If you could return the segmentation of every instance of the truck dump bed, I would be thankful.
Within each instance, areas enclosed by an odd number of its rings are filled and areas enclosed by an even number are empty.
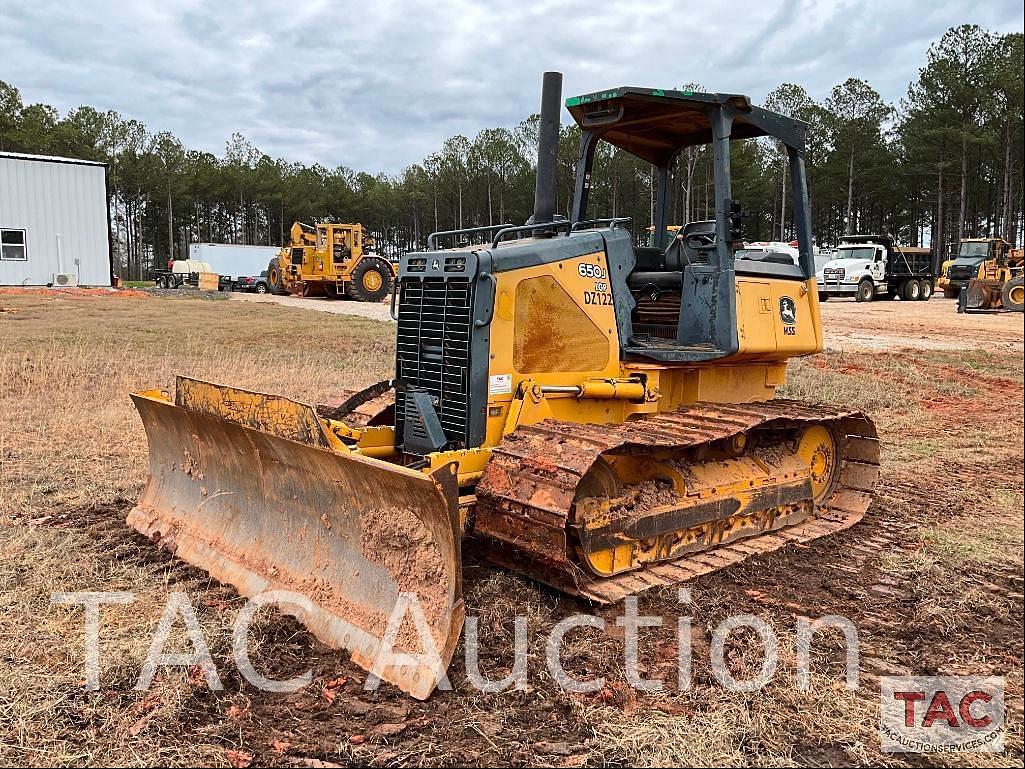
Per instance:
[[[906,247],[894,246],[890,253],[890,262],[888,271],[890,275],[898,277],[912,276],[919,277],[933,276],[933,259],[930,249],[915,247]]]

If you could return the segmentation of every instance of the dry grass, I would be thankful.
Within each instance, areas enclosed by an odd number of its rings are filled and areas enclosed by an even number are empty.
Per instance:
[[[544,631],[582,606],[521,577],[486,566],[476,545],[467,546],[467,607],[480,619],[484,674],[498,678],[508,672],[514,616],[525,615],[532,631],[530,688],[525,692],[482,696],[468,687],[459,650],[451,672],[457,690],[416,705],[389,689],[365,696],[345,655],[323,649],[289,619],[261,614],[253,647],[255,661],[279,674],[315,668],[316,686],[290,700],[245,688],[228,660],[228,631],[242,602],[234,594],[125,529],[123,515],[145,478],[145,438],[127,392],[169,384],[178,372],[317,402],[392,373],[392,329],[373,321],[269,306],[188,299],[67,299],[3,296],[0,338],[0,634],[0,762],[22,765],[226,765],[233,749],[255,754],[255,765],[305,759],[351,764],[760,765],[901,764],[878,752],[877,693],[870,671],[904,668],[917,672],[990,672],[1006,676],[1011,711],[1006,755],[959,757],[974,765],[1020,765],[1022,749],[1021,579],[1023,557],[1021,359],[1013,354],[920,352],[824,355],[794,363],[787,396],[866,409],[874,415],[885,443],[883,486],[867,522],[841,542],[852,544],[878,529],[882,517],[902,522],[901,547],[866,560],[865,573],[851,578],[822,564],[843,557],[842,548],[824,542],[704,577],[694,586],[694,685],[690,691],[634,696],[623,683],[622,638],[612,625],[619,608],[603,612],[611,630],[575,632],[564,647],[564,664],[577,675],[605,675],[608,686],[596,696],[568,695],[553,684],[543,666]],[[131,691],[169,591],[184,590],[192,601],[227,691],[212,694],[187,670],[164,671],[148,694]],[[765,691],[731,696],[711,680],[707,644],[713,627],[735,613],[755,613],[773,625],[782,644],[779,671]],[[861,692],[842,688],[836,638],[817,646],[810,693],[794,687],[793,631],[796,615],[850,614],[859,624],[865,662]],[[53,591],[129,590],[136,602],[102,610],[102,689],[83,692],[82,610],[49,605]],[[675,590],[645,595],[641,610],[666,617],[666,627],[645,637],[644,656],[650,674],[671,680],[675,670]],[[758,645],[739,635],[729,646],[730,669],[741,678],[761,665]],[[399,720],[414,724],[394,738],[358,740],[371,724]],[[352,679],[336,703],[325,702],[319,688],[340,671]],[[890,578],[905,592],[898,601],[866,592],[872,581]],[[293,744],[282,756],[268,746],[279,736]],[[954,758],[930,757],[918,763],[953,766]],[[187,649],[180,624],[172,638]]]
[[[18,310],[0,319],[0,557],[0,655],[0,761],[16,764],[171,764],[221,763],[239,735],[182,731],[194,686],[183,673],[170,673],[160,680],[147,704],[130,691],[170,590],[185,590],[195,602],[235,608],[233,594],[180,564],[146,558],[146,544],[122,526],[123,505],[105,511],[105,506],[138,496],[145,477],[145,435],[127,393],[133,390],[169,386],[178,372],[317,402],[389,374],[394,347],[387,324],[307,311],[280,312],[273,308],[195,299],[44,299],[4,296],[4,306]],[[50,606],[51,592],[117,589],[135,594],[135,604],[102,609],[102,694],[87,694],[81,690],[84,629],[81,608]],[[227,630],[234,611],[206,611],[198,613],[215,657],[226,655]],[[132,731],[145,718],[145,728]]]
[[[280,312],[277,308],[194,299],[85,299],[71,300],[7,297],[4,302],[20,311],[5,317],[0,330],[0,397],[6,406],[0,413],[0,517],[94,504],[136,495],[144,478],[145,435],[127,393],[135,390],[171,386],[177,373],[316,402],[332,397],[345,388],[359,387],[388,376],[393,367],[393,343],[388,325],[358,318],[307,311]]]

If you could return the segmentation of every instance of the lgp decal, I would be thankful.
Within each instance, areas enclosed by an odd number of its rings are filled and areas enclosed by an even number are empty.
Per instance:
[[[594,285],[594,291],[584,291],[584,305],[614,306],[612,295],[608,291],[608,273],[601,265],[590,263],[579,263],[578,268],[578,274],[584,278],[596,279]]]

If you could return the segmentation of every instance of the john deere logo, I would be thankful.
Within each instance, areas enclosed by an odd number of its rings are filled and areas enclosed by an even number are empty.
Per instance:
[[[796,324],[796,304],[794,300],[787,296],[780,297],[779,308],[781,321],[785,324],[790,325]]]
[[[434,270],[440,270],[440,262],[437,258],[432,261],[431,269]]]

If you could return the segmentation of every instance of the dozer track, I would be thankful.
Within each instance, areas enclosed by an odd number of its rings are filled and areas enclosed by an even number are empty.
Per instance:
[[[804,542],[847,528],[863,518],[879,473],[879,443],[874,425],[865,414],[783,400],[749,404],[701,403],[615,425],[576,424],[551,420],[514,430],[497,446],[477,488],[476,531],[496,541],[490,552],[495,561],[568,592],[602,604],[651,588],[682,582],[794,542]]]

